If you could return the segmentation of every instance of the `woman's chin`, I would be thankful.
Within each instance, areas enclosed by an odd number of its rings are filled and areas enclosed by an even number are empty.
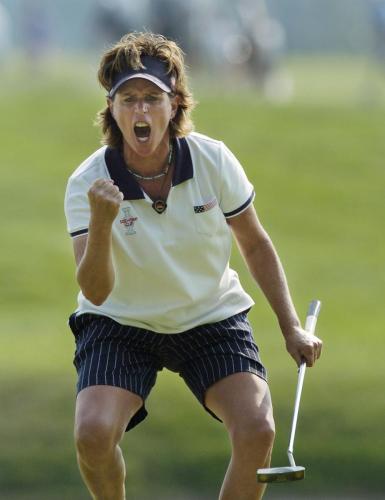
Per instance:
[[[156,148],[153,143],[150,137],[136,137],[129,141],[124,141],[127,148],[139,156],[147,156],[154,152]]]
[[[143,157],[147,157],[153,154],[157,154],[162,141],[156,142],[151,134],[149,137],[138,137],[130,138],[130,140],[125,142],[125,146],[128,150],[137,155]]]

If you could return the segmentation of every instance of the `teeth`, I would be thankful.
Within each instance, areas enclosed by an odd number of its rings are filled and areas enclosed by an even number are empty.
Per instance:
[[[149,124],[143,121],[139,121],[134,124],[134,132],[139,142],[145,142],[148,140],[151,133],[151,128]]]

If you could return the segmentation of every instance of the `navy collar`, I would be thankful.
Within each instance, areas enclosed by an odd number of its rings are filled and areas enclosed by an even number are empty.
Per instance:
[[[135,200],[144,198],[144,193],[134,176],[129,173],[120,150],[113,148],[107,147],[105,153],[105,160],[110,177],[119,188],[124,196],[124,200]],[[175,166],[173,176],[172,185],[175,186],[189,179],[193,178],[193,167],[191,155],[186,138],[173,138],[175,161]]]

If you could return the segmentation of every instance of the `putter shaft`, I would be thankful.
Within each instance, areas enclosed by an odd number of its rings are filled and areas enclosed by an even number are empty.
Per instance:
[[[294,442],[296,430],[300,402],[306,369],[306,363],[304,360],[300,365],[298,372],[298,378],[295,401],[289,444],[287,452],[289,462],[292,467],[296,466],[293,455],[294,449]],[[307,314],[305,325],[305,330],[311,335],[315,334],[314,333],[321,305],[321,301],[315,300],[310,303]]]
[[[300,366],[299,371],[297,387],[295,401],[293,417],[290,437],[289,444],[287,452],[290,465],[294,468],[296,465],[294,459],[293,452],[296,429],[298,417],[299,408],[303,385],[306,368],[306,363],[302,362]]]
[[[287,452],[290,465],[289,467],[283,467],[260,469],[257,470],[257,480],[261,483],[268,483],[294,481],[303,479],[305,476],[305,468],[301,466],[296,466],[293,455],[294,441],[298,417],[299,408],[304,379],[306,368],[306,362],[303,361],[300,365],[298,372],[298,378],[293,417],[289,445]],[[313,334],[314,332],[321,304],[320,301],[315,300],[310,303],[306,319],[305,329],[309,334]]]

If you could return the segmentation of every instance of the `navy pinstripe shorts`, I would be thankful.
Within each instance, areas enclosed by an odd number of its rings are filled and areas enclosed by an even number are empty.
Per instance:
[[[145,401],[156,381],[157,372],[165,368],[178,373],[208,412],[217,418],[204,404],[205,392],[212,384],[229,375],[239,372],[251,372],[266,380],[266,371],[260,360],[258,348],[253,339],[251,326],[247,318],[247,312],[243,312],[216,323],[201,325],[185,332],[172,334],[163,334],[140,328],[122,325],[107,317],[93,314],[70,315],[69,324],[77,342],[74,362],[78,375],[77,392],[92,385],[110,385],[126,389],[140,396]],[[129,430],[139,423],[148,415],[144,405],[132,418],[127,428]]]

